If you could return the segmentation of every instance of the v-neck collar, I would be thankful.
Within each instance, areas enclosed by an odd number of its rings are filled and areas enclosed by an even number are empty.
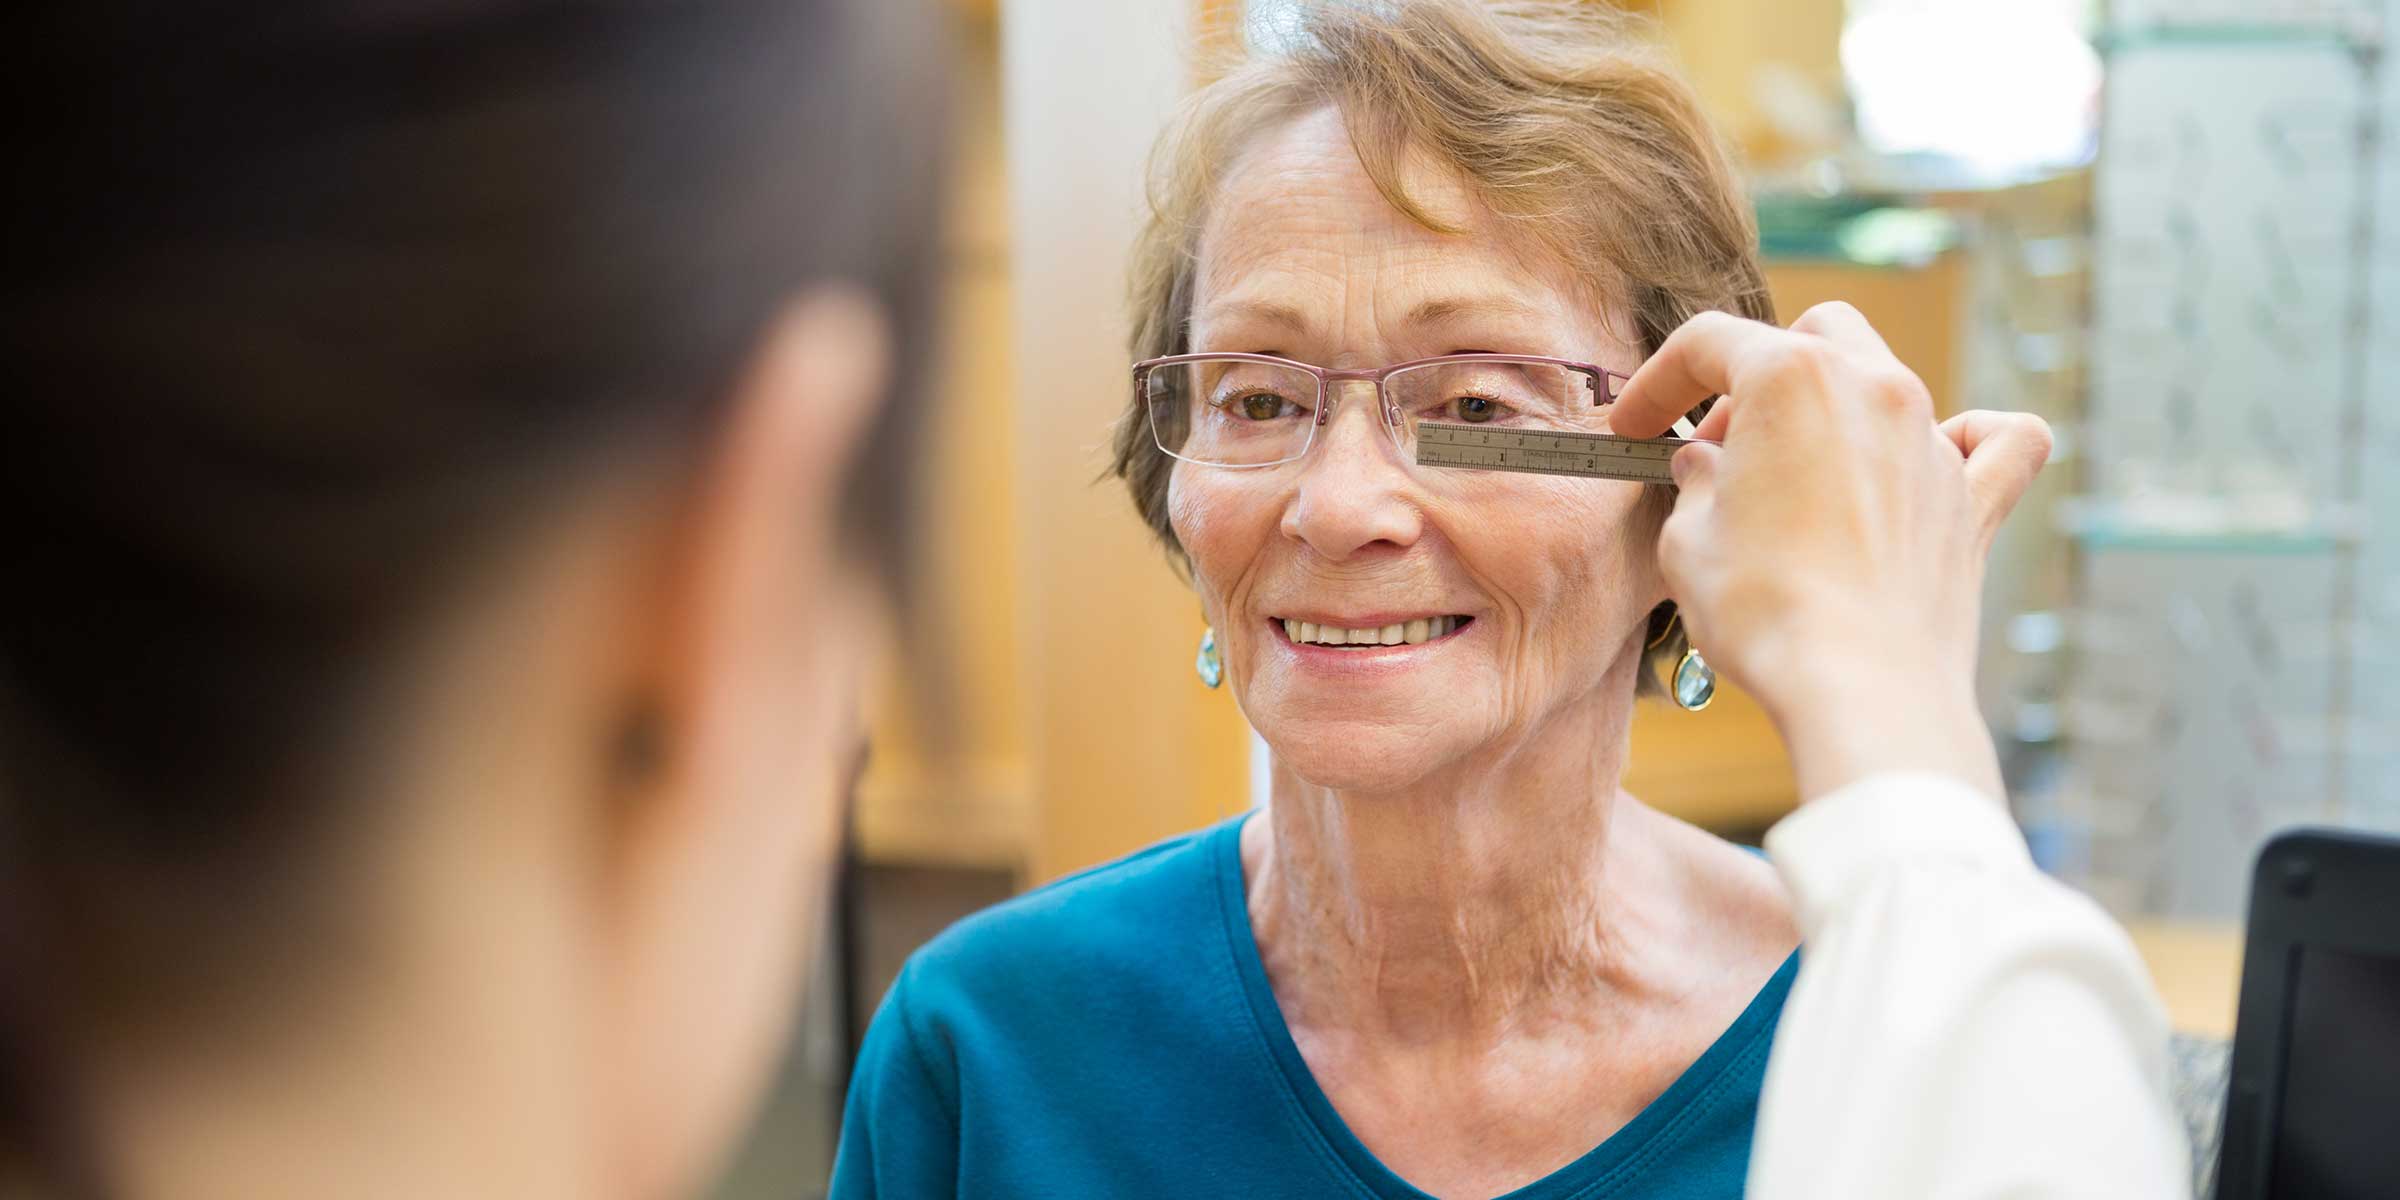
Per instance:
[[[1639,1178],[1645,1166],[1671,1147],[1693,1121],[1720,1100],[1721,1093],[1753,1075],[1769,1049],[1776,1023],[1799,963],[1794,950],[1730,1026],[1661,1095],[1606,1140],[1573,1162],[1495,1200],[1596,1200]],[[1210,836],[1219,900],[1229,947],[1255,1027],[1311,1131],[1339,1159],[1365,1194],[1387,1200],[1434,1200],[1385,1166],[1349,1128],[1308,1068],[1273,995],[1248,915],[1239,834],[1253,813],[1222,823]]]

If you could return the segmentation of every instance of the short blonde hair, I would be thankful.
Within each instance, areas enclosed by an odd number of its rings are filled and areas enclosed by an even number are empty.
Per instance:
[[[1152,151],[1149,212],[1131,255],[1132,352],[1136,360],[1187,352],[1199,240],[1224,169],[1252,139],[1292,118],[1330,106],[1340,113],[1365,172],[1393,207],[1428,229],[1456,233],[1408,194],[1405,168],[1419,160],[1447,168],[1525,244],[1566,264],[1597,299],[1631,313],[1645,355],[1693,314],[1712,309],[1772,321],[1749,201],[1695,96],[1657,47],[1648,22],[1601,4],[1571,0],[1336,0],[1303,8],[1290,28],[1292,48],[1242,62],[1188,98]],[[1171,459],[1151,440],[1143,406],[1128,390],[1128,406],[1115,432],[1113,473],[1126,481],[1139,512],[1180,566],[1189,567],[1166,512]],[[1653,670],[1682,656],[1685,640],[1669,602],[1649,616],[1642,689],[1656,689]]]

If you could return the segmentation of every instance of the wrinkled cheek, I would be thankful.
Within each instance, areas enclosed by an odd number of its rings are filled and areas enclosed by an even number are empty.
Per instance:
[[[1510,704],[1519,720],[1537,718],[1551,707],[1596,685],[1616,662],[1663,590],[1655,568],[1656,513],[1637,496],[1594,496],[1585,482],[1545,481],[1509,507],[1520,519],[1496,523],[1486,519],[1480,551],[1469,558],[1502,602],[1514,625],[1500,648]]]
[[[1229,601],[1274,533],[1276,514],[1274,498],[1242,477],[1226,473],[1202,474],[1188,464],[1179,464],[1170,479],[1167,503],[1168,519],[1191,566],[1195,584],[1214,618],[1222,610],[1216,607]]]
[[[1630,647],[1636,655],[1649,612],[1663,596],[1663,586],[1655,566],[1655,527],[1638,513],[1629,520],[1620,518],[1623,535],[1594,541],[1584,559],[1584,576],[1576,583],[1576,593],[1591,598],[1581,607],[1573,629],[1560,637],[1560,656],[1586,687],[1597,683]]]
[[[1606,595],[1615,606],[1644,612],[1664,594],[1656,563],[1656,541],[1672,499],[1662,489],[1635,487],[1630,492],[1613,495],[1588,513],[1578,532],[1582,545],[1565,571],[1577,576],[1575,586],[1593,595]]]
[[[1169,523],[1191,567],[1194,584],[1204,600],[1213,606],[1216,594],[1211,584],[1223,575],[1224,548],[1219,545],[1207,488],[1187,482],[1184,465],[1179,464],[1170,478],[1167,505]]]

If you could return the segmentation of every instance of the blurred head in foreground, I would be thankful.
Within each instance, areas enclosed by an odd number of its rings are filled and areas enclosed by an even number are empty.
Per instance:
[[[859,744],[853,699],[866,635],[900,594],[915,359],[927,306],[938,153],[922,5],[823,0],[292,2],[48,5],[17,32],[27,180],[4,300],[13,410],[0,449],[13,582],[0,591],[0,1183],[65,1195],[668,1195],[701,1184],[749,1112],[790,1018],[839,822],[833,797]]]

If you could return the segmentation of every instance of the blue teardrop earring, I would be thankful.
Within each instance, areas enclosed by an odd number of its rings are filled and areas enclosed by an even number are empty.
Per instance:
[[[1713,701],[1716,680],[1714,673],[1696,648],[1687,641],[1687,648],[1672,675],[1669,691],[1676,704],[1687,711],[1702,711]],[[1681,617],[1678,611],[1671,614],[1663,629],[1645,646],[1645,655],[1665,642],[1681,624]]]
[[[1217,689],[1223,680],[1223,664],[1213,628],[1209,627],[1204,632],[1195,662],[1195,669],[1201,680],[1209,689]]]
[[[1671,689],[1675,700],[1682,709],[1695,712],[1703,710],[1712,702],[1716,683],[1715,674],[1695,647],[1688,646],[1674,673]]]

